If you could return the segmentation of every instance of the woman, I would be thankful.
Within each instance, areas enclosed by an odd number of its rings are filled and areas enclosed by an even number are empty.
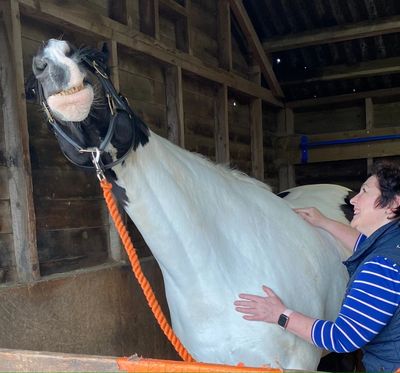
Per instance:
[[[361,348],[364,353],[363,362],[367,372],[385,371],[392,372],[400,367],[400,227],[399,223],[400,213],[400,167],[390,163],[377,165],[370,177],[364,182],[359,193],[350,201],[354,208],[354,216],[349,227],[324,216],[316,208],[303,208],[294,210],[312,225],[325,229],[342,242],[353,253],[345,263],[350,277],[341,309],[335,321],[318,320],[289,309],[270,288],[262,286],[265,296],[247,294],[239,294],[240,300],[235,301],[236,310],[244,314],[243,319],[278,324],[288,331],[321,348],[337,352],[349,352]]]

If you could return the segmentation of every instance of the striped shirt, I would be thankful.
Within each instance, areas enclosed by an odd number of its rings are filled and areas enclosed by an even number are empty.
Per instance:
[[[316,320],[313,325],[311,335],[313,342],[318,347],[337,352],[351,352],[363,346],[372,340],[390,320],[400,303],[400,274],[398,265],[388,258],[377,256],[363,264],[344,300],[338,316],[335,321]],[[355,245],[355,250],[366,237],[361,235]]]

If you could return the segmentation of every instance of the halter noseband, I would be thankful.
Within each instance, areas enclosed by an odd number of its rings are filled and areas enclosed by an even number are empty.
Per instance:
[[[40,102],[43,107],[49,122],[53,129],[56,136],[60,136],[71,145],[80,153],[91,153],[92,157],[93,166],[88,166],[79,164],[74,161],[63,151],[65,157],[72,163],[82,168],[95,169],[99,179],[104,178],[104,171],[111,168],[120,163],[126,158],[132,148],[135,141],[135,131],[132,132],[131,144],[125,154],[116,160],[110,163],[104,164],[101,159],[101,155],[113,137],[118,120],[118,114],[121,112],[126,112],[131,120],[135,120],[136,116],[128,104],[126,98],[118,94],[107,74],[99,65],[96,61],[83,56],[82,59],[86,64],[98,77],[106,94],[108,104],[110,111],[110,120],[107,132],[104,138],[98,147],[94,147],[84,148],[75,141],[63,131],[59,124],[53,116],[46,100],[41,83],[38,81],[39,98]]]

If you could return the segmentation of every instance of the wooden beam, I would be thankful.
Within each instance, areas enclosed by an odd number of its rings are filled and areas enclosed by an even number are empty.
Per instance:
[[[114,222],[112,218],[109,213],[108,217],[109,229],[109,255],[112,260],[119,262],[125,259],[124,254],[125,252],[120,238],[115,226]],[[109,58],[108,62],[110,69],[110,77],[112,81],[114,86],[119,93],[120,89],[120,84],[118,62],[118,47],[116,42],[112,40],[106,40],[99,44],[106,43],[108,50],[109,54]],[[126,214],[122,207],[119,205],[120,214],[126,219]]]
[[[293,164],[290,163],[288,158],[285,156],[283,161],[281,160],[278,166],[279,170],[278,172],[279,182],[279,191],[283,191],[293,187],[296,185],[295,178],[295,172]],[[293,110],[289,108],[285,108],[278,113],[278,133],[282,136],[290,136],[294,134],[294,119]]]
[[[40,278],[36,236],[36,221],[34,208],[29,145],[29,137],[24,85],[23,57],[22,48],[20,16],[17,2],[10,0],[0,2],[0,64],[0,93],[3,97],[3,109],[6,155],[5,157],[8,161],[10,202],[12,219],[14,249],[17,273],[20,282],[30,282]]]
[[[160,4],[160,9],[165,12],[169,14],[172,17],[186,17],[188,16],[188,12],[187,7],[181,5],[177,2],[174,0],[159,0]]]
[[[272,106],[283,107],[283,102],[272,95],[271,91],[260,86],[231,72],[224,71],[223,69],[206,66],[200,59],[182,52],[172,50],[161,43],[122,24],[97,14],[79,12],[77,13],[66,9],[53,3],[45,2],[38,0],[18,0],[20,7],[22,13],[28,16],[51,23],[55,23],[59,26],[81,31],[102,39],[108,39],[113,40],[131,50],[143,53],[164,63],[179,66],[184,70],[188,71],[207,79],[222,84],[226,84],[230,87],[250,97],[259,97]]]
[[[245,9],[241,0],[229,0],[230,5],[233,12],[251,48],[254,53],[254,57],[258,62],[260,66],[262,72],[264,76],[267,81],[270,88],[274,95],[278,97],[285,97],[276,77],[271,64],[268,58],[265,53],[254,28],[250,19]]]
[[[285,81],[280,83],[283,86],[310,83],[320,81],[328,81],[342,79],[352,79],[364,77],[385,75],[390,74],[395,74],[400,72],[400,60],[399,56],[394,58],[382,59],[360,63],[355,66],[343,65],[338,65],[325,68],[321,71],[316,71],[313,77],[300,80]]]
[[[166,96],[167,116],[167,139],[183,148],[185,147],[184,122],[183,97],[182,80],[182,71],[180,67],[172,66],[166,68],[165,73]]]
[[[117,361],[115,357],[84,355],[59,353],[6,349],[0,349],[0,372],[56,372],[116,372],[120,371]]]
[[[127,0],[109,0],[108,3],[108,13],[110,18],[123,24],[131,26],[132,24],[132,19],[128,11],[127,5]]]
[[[224,83],[218,87],[217,92],[217,97],[215,101],[215,137],[216,159],[216,163],[229,163],[230,159],[229,142],[229,135],[228,112],[228,92],[227,87]]]
[[[250,102],[249,119],[250,126],[251,146],[252,174],[252,176],[262,181],[264,180],[264,138],[262,116],[262,103],[261,99],[254,99]],[[250,71],[251,79],[255,82],[261,84],[261,75],[259,66],[254,65],[250,67]]]
[[[348,144],[339,144],[313,148],[309,148],[307,152],[308,158],[308,163],[357,159],[373,158],[399,155],[400,143],[400,139],[388,139],[388,140],[364,142],[360,142]],[[400,136],[400,127],[391,127],[389,128],[376,128],[368,130],[359,130],[319,135],[311,135],[307,137],[309,143],[323,141],[327,141],[370,137],[379,136],[395,135]],[[290,164],[298,164],[302,163],[302,154],[300,146],[302,136],[297,135],[279,139],[279,147],[278,158],[285,160]]]
[[[139,0],[139,17],[140,31],[156,39],[159,39],[159,0]]]
[[[363,100],[370,97],[372,98],[379,97],[393,97],[400,96],[400,87],[395,87],[397,88],[392,88],[376,90],[361,92],[357,93],[347,94],[332,96],[316,98],[292,101],[287,102],[286,106],[293,109],[297,108],[308,107],[323,105],[327,105],[336,103],[356,101]]]
[[[232,70],[232,50],[231,31],[231,27],[230,8],[228,0],[219,0],[218,3],[218,42],[218,52],[219,66],[224,69],[230,71]]]
[[[337,26],[328,28],[316,29],[312,31],[303,33],[291,34],[273,38],[263,43],[263,47],[266,52],[269,53],[317,45],[335,43],[343,41],[369,37],[391,33],[395,33],[400,31],[400,16],[392,16],[394,17],[381,18],[374,20],[363,21],[363,22]]]

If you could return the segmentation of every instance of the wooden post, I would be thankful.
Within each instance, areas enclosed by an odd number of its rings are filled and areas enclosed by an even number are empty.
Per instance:
[[[182,79],[182,71],[180,66],[171,66],[166,68],[165,73],[166,94],[167,114],[167,136],[169,140],[183,148],[185,147],[184,130],[184,119],[183,102]]]
[[[284,108],[286,109],[281,110],[278,116],[278,131],[280,135],[289,135],[294,134],[294,121],[293,110],[289,108]],[[286,164],[280,165],[279,170],[279,192],[295,186],[295,172],[293,164]]]
[[[192,54],[191,45],[191,12],[190,10],[191,4],[190,0],[185,0],[185,11],[186,15],[177,17],[175,24],[175,31],[176,47],[180,50],[189,54]]]
[[[231,31],[230,6],[228,0],[219,0],[218,3],[218,48],[219,66],[229,71],[233,70],[232,69],[232,54]]]
[[[0,93],[3,97],[3,109],[6,150],[6,157],[8,161],[10,202],[13,228],[13,237],[17,274],[19,281],[28,282],[36,280],[40,278],[36,236],[36,222],[34,209],[29,146],[29,138],[27,116],[24,88],[24,76],[20,18],[18,2],[11,0],[0,1]]]
[[[124,249],[121,240],[114,224],[113,220],[108,213],[109,233],[109,255],[113,260],[118,262],[124,259],[124,255],[123,257]],[[109,56],[110,78],[115,88],[119,93],[120,89],[119,71],[118,64],[118,58],[117,41],[109,40],[104,42],[107,46],[109,52]],[[125,218],[124,220],[126,221],[126,214],[120,206],[121,215]]]
[[[262,100],[258,98],[254,98],[250,103],[250,119],[249,117],[250,124],[251,144],[252,166],[252,176],[260,180],[264,180],[264,157],[263,134],[262,111]],[[250,69],[251,80],[261,85],[261,74],[260,69],[258,65],[253,65]]]
[[[108,0],[108,13],[110,18],[126,25],[132,27],[132,0]]]
[[[217,92],[217,96],[215,104],[215,135],[216,157],[216,163],[229,163],[230,159],[229,144],[229,136],[228,113],[228,92],[226,83],[219,86]]]
[[[155,38],[155,39],[159,39],[159,0],[139,0],[139,13],[140,31],[146,34]]]
[[[366,98],[365,101],[365,115],[366,125],[367,135],[372,128],[373,130],[374,124],[374,120],[373,105],[372,98]],[[367,159],[367,174],[371,174],[370,173],[373,163],[373,158],[369,157]]]

